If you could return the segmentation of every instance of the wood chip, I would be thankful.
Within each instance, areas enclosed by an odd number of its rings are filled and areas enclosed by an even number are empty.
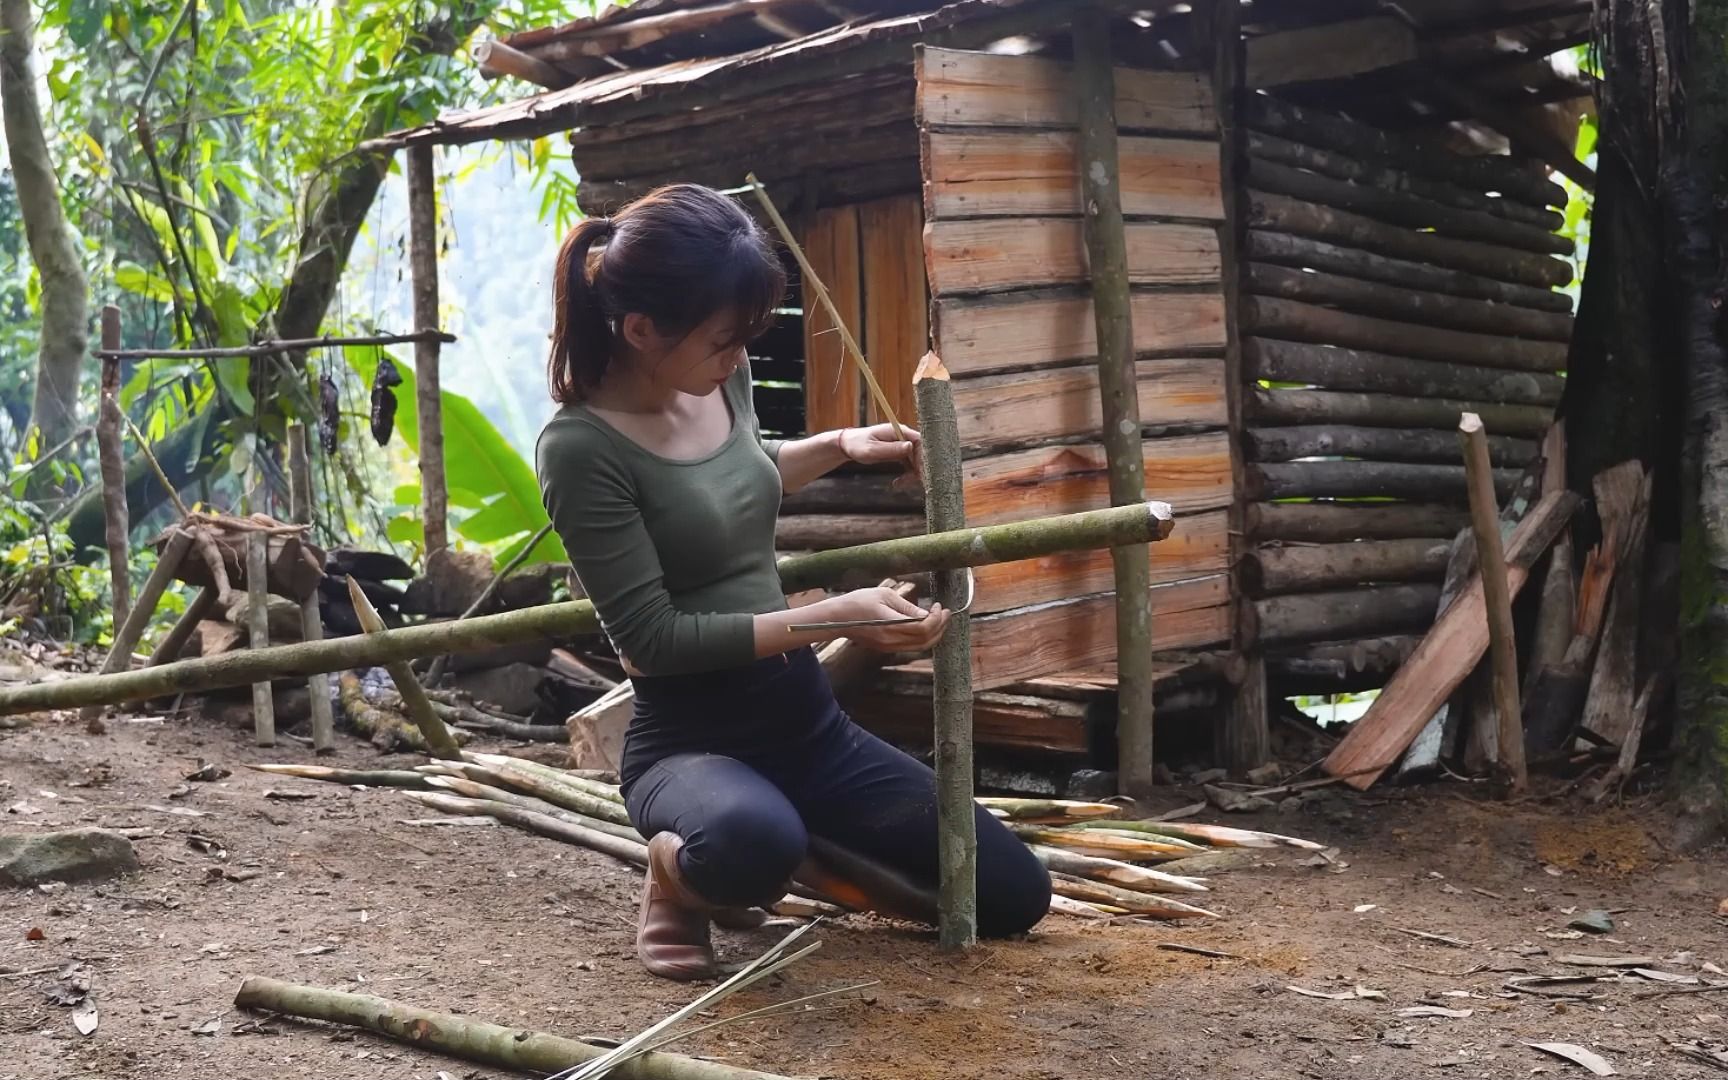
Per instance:
[[[1471,947],[1475,943],[1441,934],[1400,927],[1391,927],[1395,931],[1424,940],[1459,948]]]
[[[1463,1019],[1473,1015],[1473,1009],[1453,1009],[1436,1006],[1416,1006],[1399,1010],[1399,1016],[1407,1018],[1422,1018],[1427,1017]]]
[[[99,1016],[97,1008],[93,1000],[86,997],[81,1004],[76,1008],[72,1016],[72,1021],[75,1028],[82,1036],[89,1036],[97,1030],[99,1023]]]
[[[1387,995],[1382,991],[1374,990],[1358,985],[1353,990],[1334,992],[1317,991],[1293,985],[1286,985],[1286,990],[1307,997],[1329,1000],[1356,1000],[1360,999],[1377,1000],[1386,1000]]]
[[[1672,973],[1646,967],[1637,967],[1632,969],[1632,973],[1648,980],[1667,983],[1687,985],[1697,985],[1702,981],[1695,976]]]
[[[1555,962],[1575,966],[1615,968],[1627,968],[1650,967],[1658,962],[1654,957],[1629,957],[1623,958],[1582,954],[1556,954],[1553,958]]]
[[[1214,958],[1239,960],[1244,958],[1238,955],[1216,950],[1195,946],[1169,942],[1160,942],[1155,946],[1157,949],[1187,953]]]
[[[1194,816],[1207,808],[1208,803],[1201,801],[1184,806],[1150,819],[1156,822],[1172,822]]]
[[[1606,1076],[1617,1075],[1616,1070],[1601,1056],[1581,1046],[1567,1043],[1527,1043],[1531,1047],[1581,1066],[1598,1076]]]

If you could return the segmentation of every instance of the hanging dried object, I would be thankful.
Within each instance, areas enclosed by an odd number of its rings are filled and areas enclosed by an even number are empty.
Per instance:
[[[319,374],[318,383],[320,396],[318,426],[320,443],[326,454],[334,453],[337,449],[340,414],[340,397],[336,383],[327,370]]]
[[[372,434],[380,446],[387,445],[393,432],[397,401],[393,388],[401,384],[403,380],[393,362],[387,355],[380,359],[376,369],[371,389],[370,425]]]

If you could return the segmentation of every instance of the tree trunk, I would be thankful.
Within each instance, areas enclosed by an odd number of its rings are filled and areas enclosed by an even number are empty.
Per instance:
[[[87,287],[77,242],[60,201],[59,185],[44,133],[42,113],[31,68],[33,7],[27,0],[0,0],[0,107],[14,180],[31,256],[40,277],[42,325],[31,422],[44,449],[58,445],[70,435],[75,425],[80,372],[88,344]],[[98,531],[102,524],[99,498],[96,505]]]

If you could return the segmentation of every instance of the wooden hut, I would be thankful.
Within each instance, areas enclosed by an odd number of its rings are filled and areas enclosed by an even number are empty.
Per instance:
[[[982,524],[1098,507],[1110,501],[1077,129],[1081,120],[1069,23],[1083,5],[1109,17],[1119,184],[1146,495],[1175,505],[1177,532],[1151,551],[1150,609],[1160,708],[1206,723],[1229,765],[1251,767],[1267,754],[1267,696],[1381,682],[1434,617],[1449,541],[1466,522],[1463,474],[1454,431],[1464,409],[1484,416],[1504,489],[1533,461],[1560,394],[1572,316],[1557,170],[1590,183],[1570,148],[1591,87],[1548,57],[1587,40],[1590,3],[1546,0],[1271,0],[1170,3],[1046,0],[643,0],[480,46],[482,71],[539,85],[521,100],[440,120],[394,137],[407,146],[568,134],[586,211],[600,214],[661,183],[687,180],[735,190],[753,170],[789,217],[901,416],[913,416],[912,370],[932,345],[955,376],[969,521]],[[977,576],[974,673],[979,743],[1108,761],[1117,640],[1111,555],[1099,552],[989,568]],[[820,311],[789,312],[752,358],[764,426],[787,434],[879,419]],[[832,476],[786,502],[780,539],[787,550],[833,546],[921,531],[921,506],[878,474]],[[926,667],[892,667],[854,700],[861,721],[911,737],[927,725]]]

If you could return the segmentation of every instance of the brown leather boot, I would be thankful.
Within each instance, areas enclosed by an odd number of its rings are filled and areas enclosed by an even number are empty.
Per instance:
[[[638,957],[650,974],[669,979],[685,981],[714,977],[717,969],[710,939],[710,913],[713,909],[690,888],[678,870],[677,855],[682,846],[682,839],[670,832],[661,832],[648,843],[647,877],[642,898],[636,944]]]

